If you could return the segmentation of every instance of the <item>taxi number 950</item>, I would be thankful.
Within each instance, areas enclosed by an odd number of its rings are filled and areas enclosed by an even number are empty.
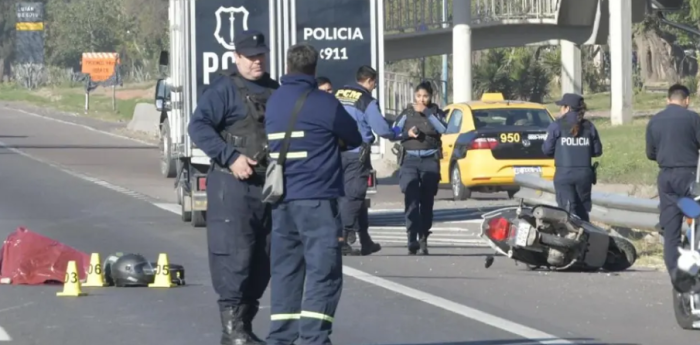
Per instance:
[[[521,137],[519,133],[504,133],[500,135],[500,141],[503,143],[516,143],[521,141]]]

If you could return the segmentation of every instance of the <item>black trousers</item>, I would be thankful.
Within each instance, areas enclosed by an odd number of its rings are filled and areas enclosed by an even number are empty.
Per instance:
[[[678,248],[680,245],[682,224],[684,216],[682,212],[676,205],[677,201],[682,197],[689,196],[691,183],[695,180],[696,168],[664,168],[658,174],[657,181],[660,209],[660,218],[659,222],[663,231],[664,243],[664,262],[669,272],[676,268],[679,255]]]
[[[271,222],[270,207],[261,201],[262,179],[254,175],[251,179],[242,181],[237,179],[231,174],[216,170],[209,172],[207,183],[207,233],[210,270],[214,289],[219,296],[218,302],[220,310],[244,304],[257,306],[270,280],[270,261],[269,257]]]
[[[408,242],[416,242],[418,235],[426,235],[432,226],[433,220],[433,212],[434,200],[437,193],[440,177],[439,159],[435,156],[422,157],[406,155],[399,172],[399,183],[401,190],[404,195],[406,228],[408,232]]]
[[[553,183],[555,188],[556,200],[559,207],[569,211],[584,221],[589,221],[589,213],[592,207],[592,202],[591,198],[593,177],[593,170],[589,167],[557,167],[555,174]]]

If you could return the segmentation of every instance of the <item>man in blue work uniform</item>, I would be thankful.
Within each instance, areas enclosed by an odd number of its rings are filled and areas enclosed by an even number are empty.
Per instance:
[[[427,239],[432,229],[434,199],[437,193],[440,179],[440,157],[442,153],[441,136],[447,130],[444,121],[444,113],[436,104],[432,103],[433,91],[430,83],[424,82],[415,87],[415,101],[400,114],[396,125],[397,129],[403,133],[402,148],[399,176],[399,185],[404,196],[406,226],[407,228],[407,245],[409,255],[415,255],[419,249],[422,255],[429,255]]]
[[[602,145],[597,131],[592,122],[583,119],[586,109],[584,98],[577,94],[567,93],[556,104],[560,106],[561,117],[554,122],[548,127],[545,141],[542,147],[543,153],[550,157],[554,157],[556,169],[554,179],[554,183],[557,203],[559,207],[566,209],[584,221],[589,221],[589,215],[592,205],[591,197],[592,187],[596,179],[594,170],[592,166],[592,158],[602,156]]]
[[[258,310],[259,301],[267,287],[270,277],[269,247],[270,217],[270,208],[261,201],[266,163],[264,159],[257,161],[267,144],[264,125],[265,105],[272,92],[280,86],[265,71],[265,57],[268,51],[263,33],[250,30],[236,36],[235,45],[236,64],[232,69],[221,72],[222,76],[215,80],[202,95],[189,123],[188,132],[194,144],[205,152],[211,159],[211,166],[207,180],[207,232],[210,268],[214,290],[218,293],[223,331],[221,345],[265,344],[252,333],[252,321]]]
[[[362,138],[352,118],[333,95],[320,90],[314,78],[319,55],[312,46],[302,43],[289,48],[287,55],[288,74],[281,79],[282,85],[268,101],[265,123],[268,136],[271,158],[278,158],[286,130],[292,128],[284,169],[284,196],[272,209],[273,224],[271,242],[271,326],[267,345],[291,345],[300,336],[302,345],[331,345],[330,336],[335,313],[342,290],[342,259],[340,241],[342,230],[337,201],[344,194],[342,164],[340,155],[345,146],[349,149],[361,146]],[[290,127],[293,110],[305,94],[307,99],[300,106],[297,121]]]
[[[680,246],[683,213],[676,205],[679,198],[689,195],[691,183],[696,180],[696,171],[698,163],[698,150],[700,150],[700,116],[695,112],[688,109],[690,92],[685,86],[676,84],[669,88],[667,99],[668,104],[666,108],[651,118],[646,128],[646,154],[649,160],[656,161],[660,169],[657,180],[660,209],[660,224],[664,239],[664,261],[675,288],[678,279],[683,279],[684,273],[676,270],[679,255],[678,250]]]
[[[371,95],[377,84],[377,71],[370,66],[361,66],[356,73],[356,84],[344,86],[335,92],[336,96],[356,122],[356,126],[363,137],[364,142],[361,147],[342,153],[345,195],[339,201],[344,230],[343,255],[369,255],[381,250],[381,245],[372,241],[368,231],[369,225],[368,207],[365,201],[368,187],[367,183],[371,168],[371,146],[375,140],[374,131],[381,137],[391,140],[396,140],[402,138],[402,133],[393,131],[382,115],[377,100]],[[359,251],[353,250],[350,245],[356,241],[356,234],[359,234],[361,247]]]

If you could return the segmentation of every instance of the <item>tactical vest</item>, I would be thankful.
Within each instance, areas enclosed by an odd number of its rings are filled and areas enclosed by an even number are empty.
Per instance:
[[[349,86],[345,86],[345,87],[338,89],[335,93],[336,98],[345,106],[350,106],[355,108],[364,113],[369,105],[374,99],[370,92],[363,88],[359,87]]]
[[[589,121],[584,120],[581,124],[578,137],[575,137],[570,133],[573,126],[570,122],[563,118],[558,119],[560,130],[560,135],[556,142],[555,153],[555,166],[560,167],[591,167],[592,159],[592,133]]]
[[[416,138],[407,137],[402,140],[402,146],[407,150],[424,150],[441,149],[441,136],[430,123],[427,116],[425,116],[415,111],[411,105],[405,110],[406,118],[403,128],[407,131],[415,126],[420,131],[420,135]]]
[[[240,97],[244,100],[245,108],[247,113],[244,119],[237,121],[225,128],[219,133],[224,140],[235,147],[242,154],[252,159],[258,154],[267,149],[267,137],[265,129],[265,111],[266,104],[274,89],[267,89],[261,93],[252,93],[246,85],[242,77],[236,72],[222,72],[222,74],[231,79],[234,83],[236,87],[236,97]],[[267,162],[264,160],[254,167],[255,173],[265,176]]]

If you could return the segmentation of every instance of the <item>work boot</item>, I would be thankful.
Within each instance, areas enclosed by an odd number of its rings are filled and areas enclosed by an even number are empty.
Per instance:
[[[415,240],[415,235],[412,236],[411,232],[407,232],[408,242],[408,246],[407,244],[408,250],[408,254],[411,255],[415,255],[420,248],[420,247],[419,243]]]
[[[264,344],[264,341],[258,337],[253,333],[252,326],[252,322],[256,315],[259,309],[260,308],[256,305],[251,304],[247,304],[242,306],[243,310],[242,314],[243,316],[243,329],[253,340],[259,344]]]
[[[367,231],[364,231],[359,234],[361,246],[360,255],[365,256],[370,255],[377,252],[381,250],[381,245],[373,241]]]
[[[253,338],[245,330],[243,308],[241,307],[229,307],[221,311],[222,335],[220,345],[264,345],[266,344]]]
[[[422,255],[429,255],[428,248],[427,238],[433,232],[429,231],[423,235],[420,236],[418,241],[419,247],[420,250]]]

